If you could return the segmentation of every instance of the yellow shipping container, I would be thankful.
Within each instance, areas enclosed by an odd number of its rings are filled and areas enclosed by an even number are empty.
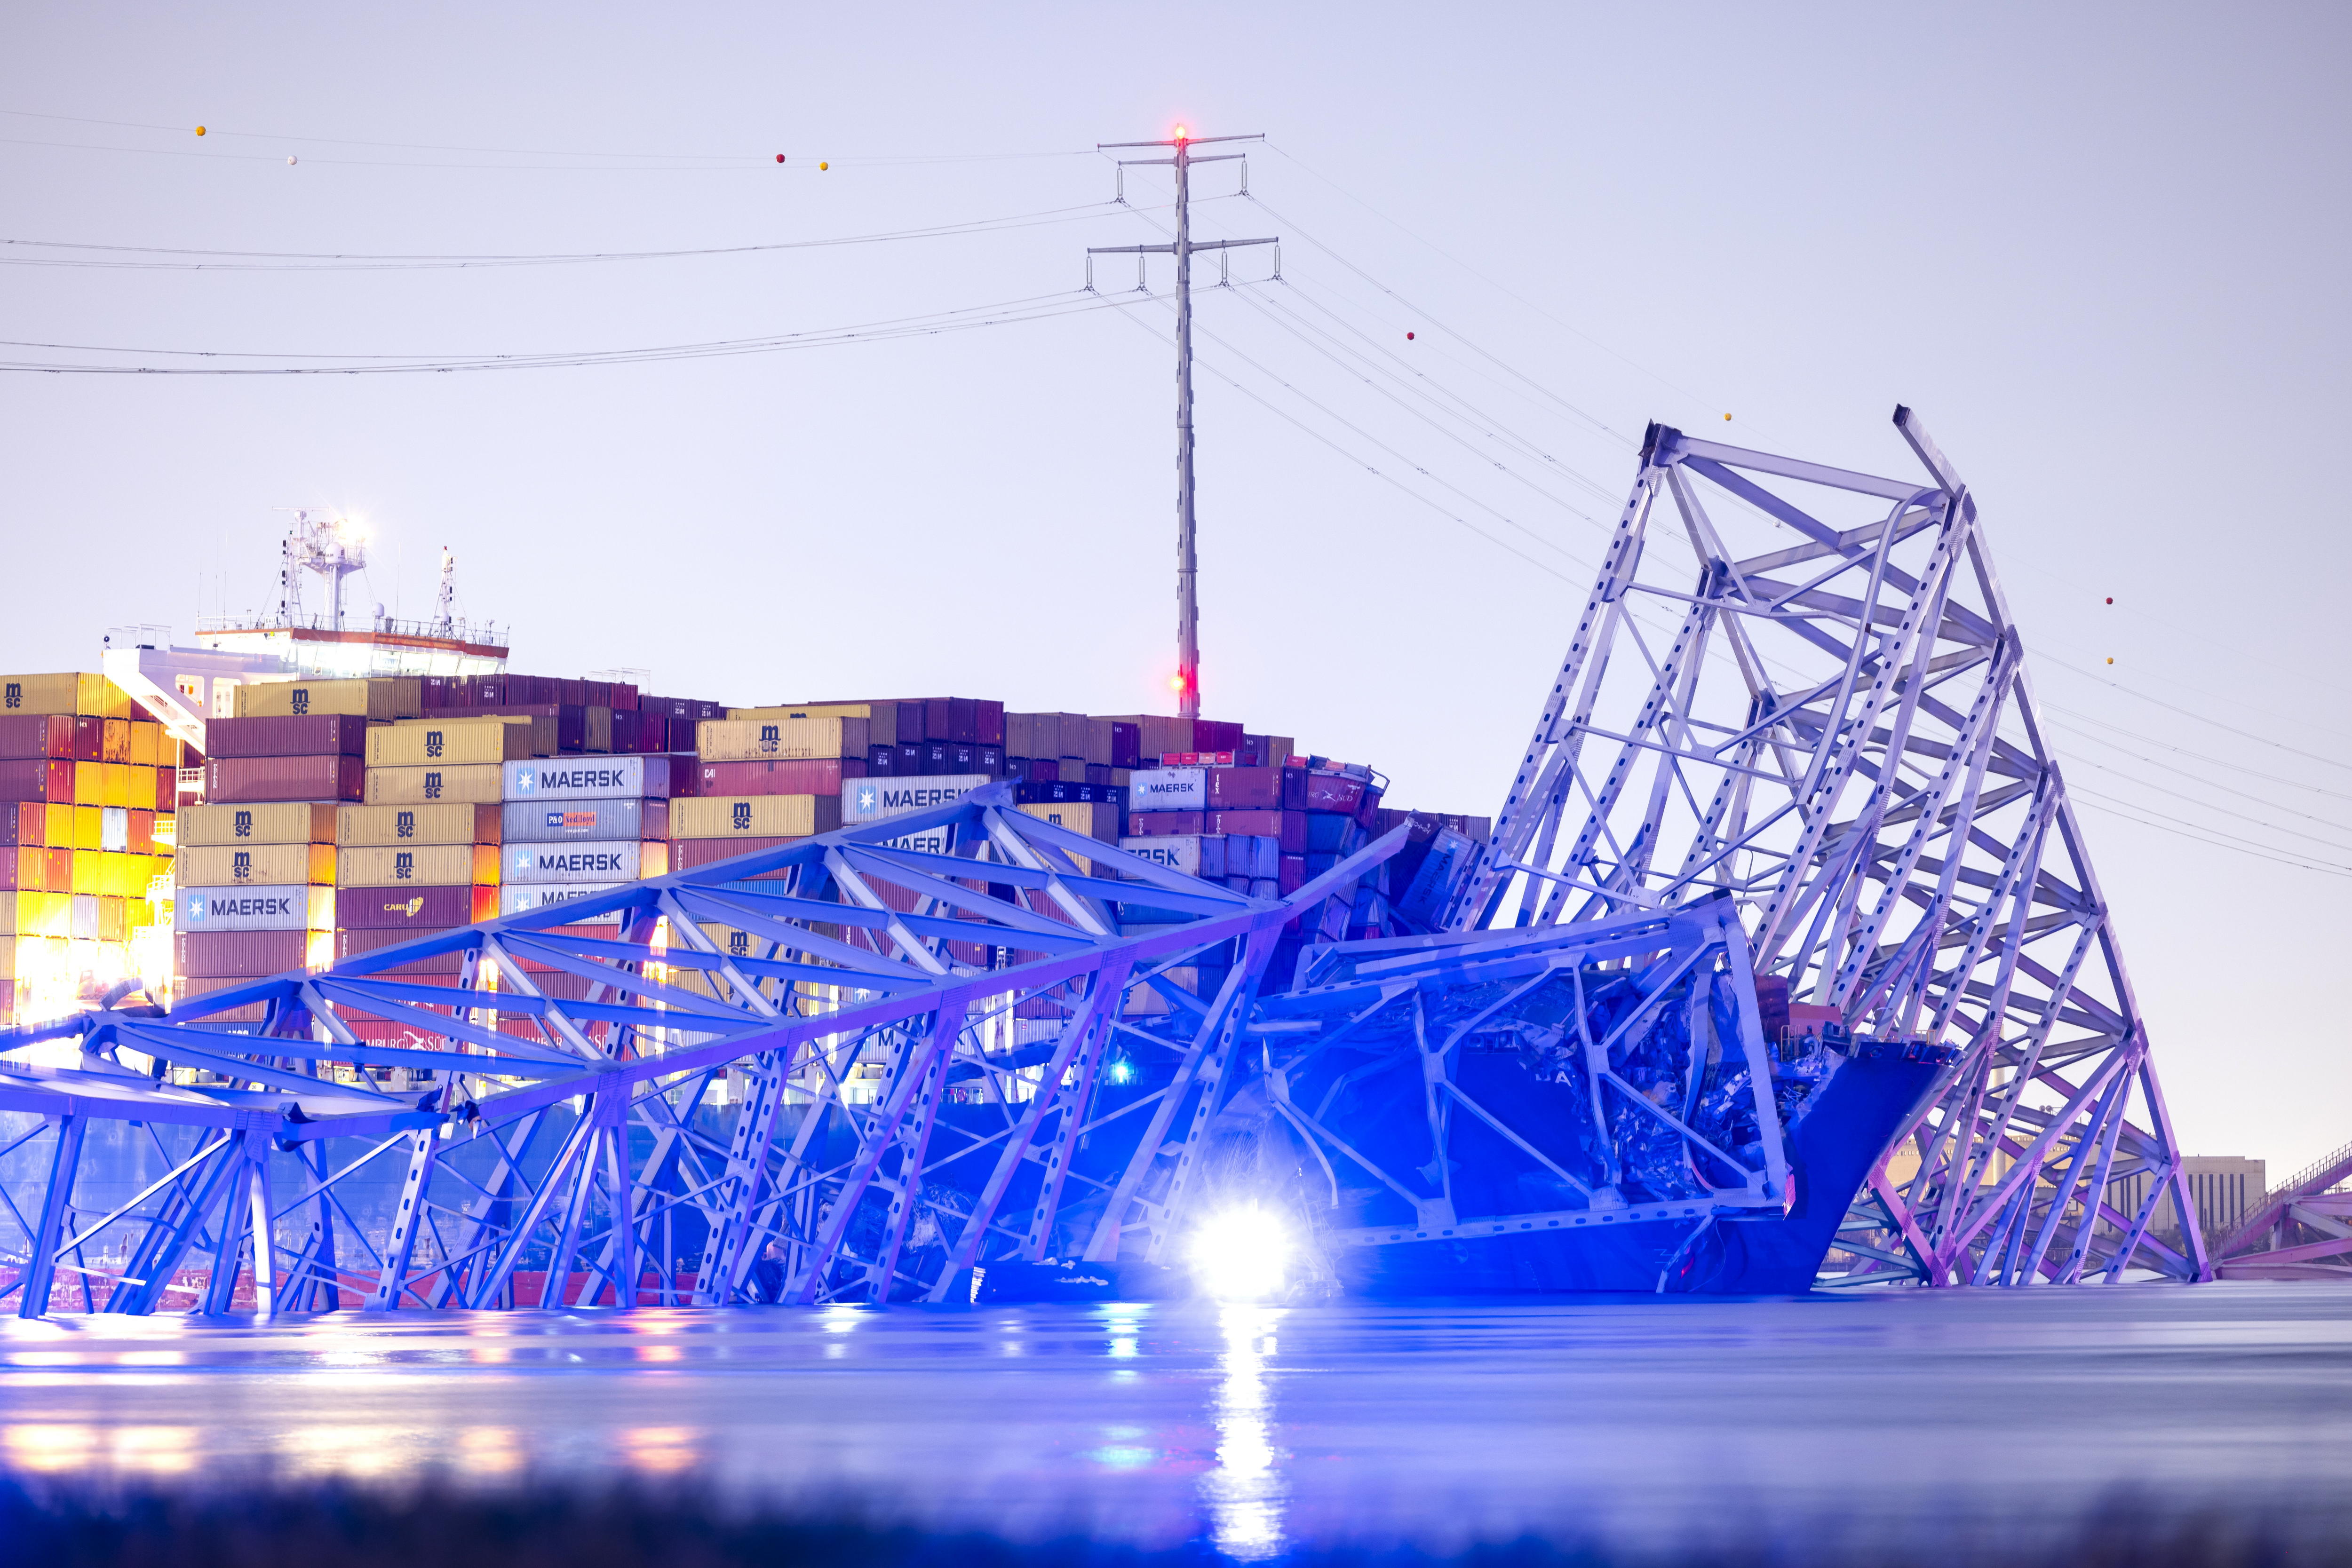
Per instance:
[[[95,805],[103,803],[104,789],[104,764],[92,761],[78,761],[73,764],[74,773],[74,798],[76,801]]]
[[[156,852],[168,856],[176,846],[179,827],[177,812],[163,810],[154,816],[151,831],[151,841]]]
[[[335,842],[337,836],[337,810],[332,804],[310,802],[192,805],[178,813],[177,840],[185,845]],[[162,830],[164,818],[158,816],[156,841],[159,846],[166,841]]]
[[[70,847],[77,850],[96,852],[102,848],[103,816],[101,808],[95,804],[75,806],[70,809],[72,821]]]
[[[0,937],[0,979],[16,980],[52,978],[63,975],[68,960],[68,944],[63,937],[19,936]]]
[[[673,840],[766,837],[801,837],[831,831],[840,826],[840,802],[837,796],[771,795],[738,798],[694,798],[672,800],[670,806],[670,833]]]
[[[867,745],[893,744],[898,739],[897,716],[900,705],[894,703],[846,703],[733,708],[727,710],[730,721],[761,721],[780,719],[824,718],[863,718],[868,722]],[[919,734],[909,734],[906,738],[912,743],[925,738]]]
[[[446,802],[412,806],[343,806],[338,810],[334,838],[340,847],[379,846],[399,847],[413,844],[499,844],[501,841],[502,809],[498,805]]]
[[[340,853],[337,869],[340,887],[383,887],[407,885],[496,885],[499,878],[499,848],[492,844],[420,844],[414,847],[368,846],[352,848]]]
[[[421,711],[421,684],[416,677],[309,681],[272,681],[240,685],[236,690],[236,716],[282,716],[320,714],[349,715],[385,724],[398,718],[416,716]]]
[[[1119,835],[1118,809],[1116,805],[1099,802],[1033,802],[1020,805],[1017,809],[1038,819],[1115,845]]]
[[[17,892],[0,894],[0,935],[24,936],[63,937],[70,935],[71,894],[59,892]]]
[[[91,672],[0,676],[0,713],[59,714],[121,719],[131,719],[132,711],[130,695],[102,675]]]
[[[100,764],[101,786],[101,804],[109,807],[128,808],[137,805],[142,809],[152,809],[153,804],[152,775],[149,781],[146,800],[133,800],[133,768],[126,762],[109,762]]]
[[[371,768],[494,763],[526,758],[532,756],[532,734],[529,724],[509,725],[498,716],[445,721],[426,719],[404,721],[389,727],[371,729],[366,737],[366,762]]]
[[[496,763],[424,768],[370,768],[364,777],[364,800],[369,805],[410,805],[437,802],[497,804],[502,798],[503,766]]]
[[[702,720],[698,726],[698,754],[705,761],[865,758],[871,723],[859,717],[779,718],[747,720]]]
[[[249,848],[211,845],[184,848],[176,858],[175,876],[179,885],[201,887],[244,885],[333,884],[336,881],[337,850],[332,844],[256,844]],[[76,854],[77,880],[81,855]]]
[[[131,723],[130,743],[127,761],[133,766],[153,767],[164,764],[161,757],[163,736],[163,726],[151,721],[135,720]]]

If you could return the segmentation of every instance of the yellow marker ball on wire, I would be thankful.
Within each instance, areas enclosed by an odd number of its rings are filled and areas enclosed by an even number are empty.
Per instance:
[[[1730,422],[1733,417],[1731,413],[1727,413],[1723,415],[1725,422]]]
[[[2106,660],[2106,664],[2110,665],[2114,664],[2115,661],[2113,657],[2108,657]]]
[[[194,128],[194,134],[199,137],[204,137],[206,133],[206,127],[200,125]]]
[[[824,162],[821,161],[819,166],[821,172],[825,171],[829,171],[829,162]]]

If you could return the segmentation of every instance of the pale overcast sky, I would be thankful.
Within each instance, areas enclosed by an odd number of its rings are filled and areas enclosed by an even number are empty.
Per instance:
[[[8,246],[0,324],[12,347],[14,361],[210,365],[159,350],[349,357],[554,354],[780,336],[1024,302],[1044,320],[780,352],[580,368],[327,378],[0,376],[9,670],[89,666],[104,628],[257,606],[272,596],[279,507],[327,504],[365,515],[380,542],[359,600],[422,614],[440,545],[457,549],[467,612],[512,624],[518,670],[648,666],[654,690],[741,702],[950,691],[1048,709],[1161,708],[1171,656],[1171,376],[1161,304],[1131,299],[1132,262],[1106,262],[1082,294],[1085,246],[1156,242],[1165,213],[1118,208],[1097,141],[1265,131],[1242,199],[1234,165],[1200,174],[1203,234],[1282,235],[1283,283],[1203,297],[1200,409],[1204,685],[1209,711],[1391,772],[1398,804],[1491,811],[1524,741],[1648,418],[1883,474],[1912,472],[1888,411],[1911,402],[1976,488],[2045,698],[2082,716],[2054,730],[2113,902],[2186,1145],[2298,1166],[2352,1137],[2352,1072],[2336,980],[2352,927],[2352,739],[2339,486],[2347,391],[2347,14],[2340,7],[1143,7],[104,6],[18,6],[0,71],[0,239],[224,251],[460,256],[677,250],[984,224],[961,235],[730,256],[529,267],[189,270],[185,255]],[[1467,412],[1432,423],[1331,358],[1341,344],[1394,356]],[[1164,203],[1164,184],[1135,177],[1133,209]]]

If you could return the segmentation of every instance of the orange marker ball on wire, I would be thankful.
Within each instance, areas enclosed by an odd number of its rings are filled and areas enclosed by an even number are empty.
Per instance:
[[[206,127],[200,125],[194,128],[194,134],[199,137],[204,137],[206,133]]]
[[[2115,662],[2114,658],[2111,656],[2106,659],[2106,664],[2113,665]]]
[[[821,161],[819,166],[821,172],[829,171],[829,162]]]

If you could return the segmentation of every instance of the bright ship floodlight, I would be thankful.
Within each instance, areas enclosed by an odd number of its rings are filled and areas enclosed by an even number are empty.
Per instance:
[[[1223,1301],[1258,1301],[1280,1291],[1285,1281],[1292,1241],[1279,1215],[1253,1204],[1211,1216],[1194,1233],[1190,1250],[1194,1273],[1205,1292]]]

